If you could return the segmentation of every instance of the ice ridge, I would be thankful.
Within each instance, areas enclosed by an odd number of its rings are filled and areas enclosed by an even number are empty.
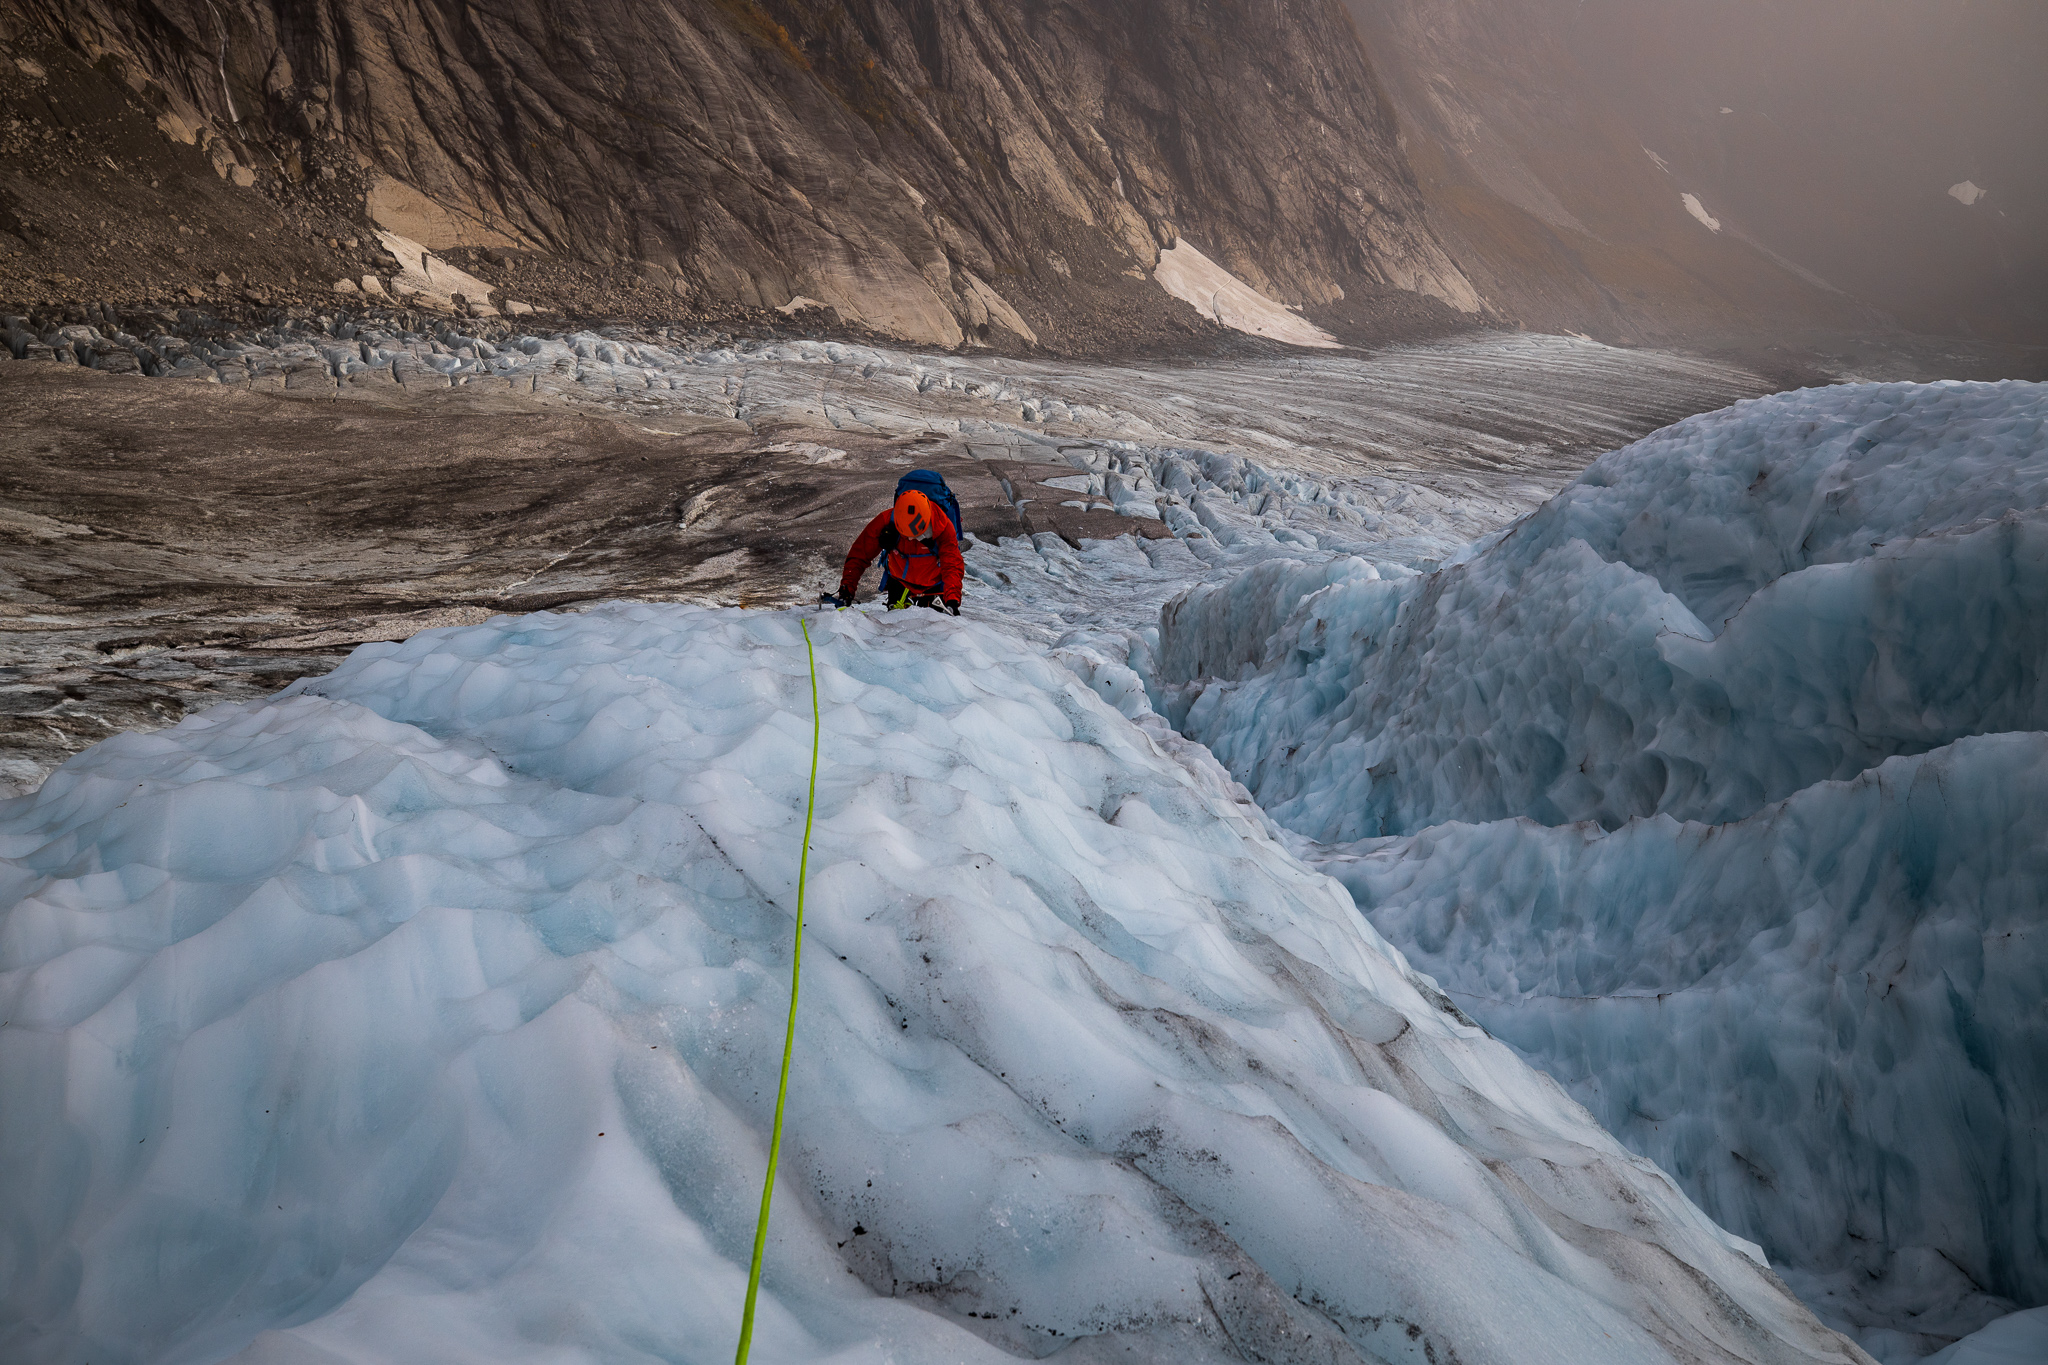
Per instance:
[[[1712,827],[1651,817],[1610,832],[1513,820],[1457,825],[1328,852],[1316,861],[1346,884],[1373,923],[1490,1029],[1558,1079],[1628,1146],[1685,1177],[1686,1188],[1725,1223],[1759,1240],[1808,1299],[1848,1323],[1944,1339],[2048,1293],[2041,1210],[2048,1205],[2048,1160],[2036,1136],[2048,1122],[2048,956],[2040,939],[2048,866],[2032,811],[2048,809],[2048,733],[1973,736],[1923,755],[1891,759],[1848,782],[1817,784],[1740,822]]]
[[[574,616],[514,617],[360,649],[330,677],[93,747],[0,816],[0,1340],[10,1361],[133,1363],[724,1361],[733,1347],[783,1023],[790,915],[810,734],[805,652],[790,614],[622,604]],[[847,612],[814,620],[824,715],[804,1004],[756,1358],[928,1363],[1036,1358],[1322,1362],[1850,1361],[1858,1359],[1645,1161],[1626,1152],[1553,1084],[1461,1016],[1358,916],[1341,887],[1292,858],[1198,748],[1159,744],[1032,646],[966,620]]]
[[[1775,396],[1683,422],[1598,460],[1576,484],[1465,561],[1423,578],[1354,577],[1322,587],[1323,569],[1272,587],[1293,613],[1260,647],[1240,644],[1209,683],[1185,640],[1238,630],[1228,593],[1193,593],[1162,616],[1161,683],[1182,688],[1171,717],[1208,745],[1284,825],[1324,842],[1414,831],[1446,820],[1620,823],[1652,813],[1716,823],[1740,819],[1817,781],[1846,779],[1894,755],[1920,753],[1970,734],[2048,728],[2048,386],[2006,383],[1856,386]]]
[[[2039,931],[2048,880],[2036,813],[2048,799],[2048,384],[1847,385],[1759,399],[1677,424],[1596,461],[1581,479],[1523,521],[1423,576],[1375,564],[1264,563],[1237,583],[1200,585],[1166,606],[1153,652],[1160,708],[1212,751],[1454,1001],[1566,1086],[1629,1145],[1676,1172],[1710,1213],[1763,1244],[1807,1299],[1889,1358],[1913,1359],[2015,1307],[2048,1300],[2048,1164],[2042,1146],[2048,948]]]

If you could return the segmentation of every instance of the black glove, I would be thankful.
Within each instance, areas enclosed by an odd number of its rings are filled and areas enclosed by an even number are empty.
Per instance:
[[[960,603],[958,599],[942,599],[942,606],[945,611],[957,617],[960,613]]]
[[[850,605],[850,597],[844,594],[825,593],[819,597],[819,607],[834,609],[843,609]]]

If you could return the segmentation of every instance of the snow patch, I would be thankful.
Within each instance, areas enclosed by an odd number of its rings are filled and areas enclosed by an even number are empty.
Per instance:
[[[1304,347],[1331,348],[1342,345],[1335,337],[1249,286],[1185,241],[1177,238],[1174,247],[1161,253],[1153,278],[1167,293],[1186,302],[1223,326]]]
[[[1691,193],[1683,193],[1680,199],[1686,212],[1713,232],[1718,233],[1723,225],[1719,220],[1710,215],[1697,196]]]
[[[463,296],[477,316],[496,316],[498,311],[488,305],[491,286],[438,258],[418,242],[386,230],[379,230],[377,236],[386,249],[401,262],[401,271],[392,281],[390,292],[417,305],[443,311],[453,311],[455,295]]]
[[[1969,179],[1949,187],[1947,194],[1965,206],[1970,206],[1986,196],[1989,192],[1969,181]]]

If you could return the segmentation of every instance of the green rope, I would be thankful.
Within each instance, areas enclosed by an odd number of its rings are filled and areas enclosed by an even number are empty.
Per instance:
[[[800,975],[805,886],[815,798],[821,727],[815,656],[807,625],[800,617],[809,662],[814,724],[808,799],[798,879],[789,1013],[760,1214],[754,1242],[736,1365],[745,1365],[749,1354],[776,1171],[795,1032]]]

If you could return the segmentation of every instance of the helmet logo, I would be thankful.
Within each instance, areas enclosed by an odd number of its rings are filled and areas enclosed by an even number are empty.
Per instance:
[[[931,537],[935,514],[935,509],[929,498],[921,492],[910,490],[899,495],[895,502],[893,519],[895,527],[900,534],[915,540],[925,540]]]

